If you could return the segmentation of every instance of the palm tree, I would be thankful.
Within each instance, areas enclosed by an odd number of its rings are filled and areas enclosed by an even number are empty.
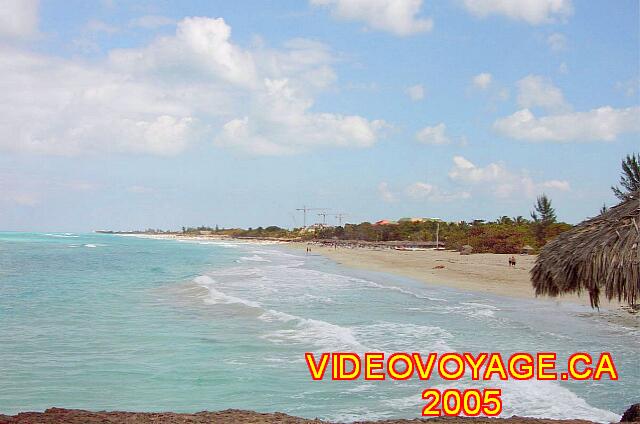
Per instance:
[[[546,237],[546,229],[552,224],[556,222],[556,216],[555,211],[551,204],[551,201],[544,193],[537,197],[536,203],[534,206],[535,211],[531,212],[531,216],[534,222],[533,223],[534,232],[539,248],[544,245]]]
[[[513,222],[512,219],[507,216],[503,216],[499,218],[496,221],[497,224],[505,225],[509,225],[514,223]]]
[[[620,183],[621,187],[611,187],[614,193],[619,199],[624,201],[630,193],[640,190],[640,154],[629,154],[622,162],[622,173],[620,179]]]
[[[535,205],[534,204],[535,211],[531,212],[531,216],[534,222],[541,222],[547,224],[555,223],[557,218],[554,209],[551,205],[551,201],[544,193],[537,197],[537,201]]]
[[[529,221],[522,216],[518,216],[513,218],[512,217],[513,222],[518,225],[520,225],[524,224],[528,222]]]

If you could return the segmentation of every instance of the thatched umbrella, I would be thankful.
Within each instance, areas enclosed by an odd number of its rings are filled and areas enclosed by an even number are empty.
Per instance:
[[[610,300],[614,298],[636,306],[640,297],[640,190],[628,196],[626,200],[597,217],[589,219],[560,235],[543,247],[531,272],[532,282],[536,295],[546,295],[553,296],[573,292],[588,291],[592,307],[598,307],[601,291]]]

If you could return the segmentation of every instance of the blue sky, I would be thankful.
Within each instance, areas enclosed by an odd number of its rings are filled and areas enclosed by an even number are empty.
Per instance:
[[[351,222],[408,216],[429,216],[451,220],[528,215],[537,194],[545,192],[553,199],[559,218],[574,223],[597,213],[602,204],[616,203],[609,187],[619,179],[620,159],[640,149],[638,1],[512,0],[422,0],[196,1],[103,1],[1,0],[0,15],[0,230],[88,231],[93,229],[178,228],[183,225],[257,226],[275,224],[288,227],[302,224],[302,215],[294,210],[304,204],[348,214]]]

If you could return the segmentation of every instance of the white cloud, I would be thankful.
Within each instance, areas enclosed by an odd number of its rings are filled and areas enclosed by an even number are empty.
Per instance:
[[[426,200],[430,201],[445,202],[470,198],[471,194],[466,191],[454,192],[450,193],[442,191],[439,187],[428,183],[418,181],[407,186],[404,191],[405,195],[410,199],[416,201],[422,201]]]
[[[424,88],[422,84],[416,84],[418,85],[411,86],[406,89],[406,90],[407,95],[412,99],[410,100],[416,101],[423,100],[425,96],[425,92]]]
[[[92,32],[99,33],[114,34],[120,31],[118,27],[96,19],[90,19],[85,25],[85,30]]]
[[[156,15],[146,15],[131,20],[129,23],[129,27],[148,29],[156,29],[165,26],[170,26],[175,24],[177,22],[175,20],[164,16]]]
[[[492,81],[492,75],[489,73],[480,73],[472,78],[472,82],[474,86],[475,87],[479,89],[483,90],[487,89],[490,85]]]
[[[567,45],[567,41],[566,36],[560,33],[553,33],[547,37],[547,42],[552,51],[558,52],[566,49]]]
[[[372,29],[384,31],[400,36],[404,36],[432,30],[433,22],[430,18],[425,18],[418,16],[422,6],[422,0],[310,0],[310,4],[329,8],[333,16],[339,19],[351,21],[363,21]]]
[[[528,109],[520,110],[507,117],[499,119],[494,123],[494,129],[501,134],[511,138],[532,141],[553,141],[558,142],[581,141],[613,141],[620,135],[626,133],[640,133],[640,107],[632,107],[620,109],[615,109],[610,106],[604,106],[587,112],[577,112],[546,116],[538,118]]]
[[[454,156],[453,161],[454,165],[448,175],[452,180],[475,184],[496,181],[507,177],[508,174],[504,165],[497,163],[492,163],[483,168],[482,167],[478,167],[468,160],[461,156]]]
[[[489,192],[496,197],[502,198],[514,196],[523,196],[531,198],[535,196],[544,190],[569,191],[571,186],[567,181],[555,180],[540,181],[536,182],[525,172],[514,172],[509,170],[504,163],[500,162],[496,163],[491,163],[484,167],[478,166],[462,156],[455,156],[453,159],[453,166],[448,175],[451,180],[457,183],[464,185],[473,190],[484,192]]]
[[[166,88],[157,87],[147,82],[138,81],[128,76],[35,54],[4,50],[0,56],[0,72],[4,101],[0,103],[0,114],[5,117],[0,123],[0,149],[47,154],[73,155],[88,152],[134,152],[158,154],[175,154],[186,146],[193,120],[188,109]]]
[[[416,133],[416,139],[422,143],[436,145],[443,145],[451,143],[451,139],[446,135],[446,126],[443,122],[431,127],[427,126]]]
[[[543,188],[554,189],[561,191],[569,191],[570,189],[570,184],[566,181],[562,180],[550,180],[542,183],[539,185]]]
[[[518,90],[518,94],[517,98],[518,104],[521,108],[541,107],[547,110],[559,112],[569,110],[570,107],[564,98],[562,91],[549,80],[540,76],[532,75],[527,76],[516,83]]]
[[[174,156],[192,143],[203,138],[214,139],[218,145],[231,147],[255,154],[281,154],[294,153],[321,146],[366,147],[376,142],[386,123],[354,115],[313,112],[314,96],[331,85],[336,78],[331,66],[334,56],[326,45],[310,40],[290,40],[280,50],[259,46],[249,50],[231,42],[231,29],[222,19],[186,18],[178,23],[175,35],[159,37],[145,47],[110,51],[107,60],[94,65],[6,48],[0,48],[0,85],[4,98],[0,105],[0,150],[70,155],[88,153],[131,152]]]
[[[430,184],[422,182],[416,182],[406,187],[405,192],[410,198],[417,199],[423,199],[427,197],[434,192],[434,186]]]
[[[571,0],[464,0],[464,6],[469,12],[478,17],[483,18],[492,15],[501,15],[514,20],[518,20],[526,22],[532,25],[537,25],[551,23],[564,20],[573,14],[573,8]]]
[[[2,0],[0,3],[0,38],[21,39],[25,39],[32,38],[38,34],[38,16],[39,0]]]
[[[384,182],[381,182],[378,186],[378,193],[380,197],[384,202],[388,202],[388,203],[396,201],[396,197],[389,187],[388,183]]]
[[[251,118],[247,116],[233,119],[224,124],[223,129],[215,141],[218,146],[231,147],[260,155],[283,155],[299,153],[313,147],[327,146],[348,147],[369,147],[377,141],[379,131],[386,125],[383,121],[370,121],[358,116],[346,116],[327,113],[318,114],[308,113],[309,104],[290,97],[286,80],[276,81],[266,81],[275,88],[263,97],[264,108],[262,113]]]

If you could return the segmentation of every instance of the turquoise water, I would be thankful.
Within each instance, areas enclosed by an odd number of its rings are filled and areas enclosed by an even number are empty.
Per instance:
[[[423,403],[419,395],[430,383],[417,381],[351,382],[311,381],[303,357],[304,351],[469,351],[474,352],[557,351],[562,360],[574,351],[611,352],[620,375],[620,381],[580,382],[455,382],[431,381],[431,388],[502,387],[505,415],[562,418],[583,418],[601,421],[615,420],[640,394],[640,366],[638,360],[640,337],[638,330],[611,323],[588,308],[469,294],[386,275],[347,270],[319,256],[308,256],[276,246],[219,242],[184,242],[103,235],[0,233],[0,414],[58,406],[89,409],[152,411],[169,410],[189,412],[235,408],[285,412],[297,415],[347,421],[361,418],[418,417]]]

